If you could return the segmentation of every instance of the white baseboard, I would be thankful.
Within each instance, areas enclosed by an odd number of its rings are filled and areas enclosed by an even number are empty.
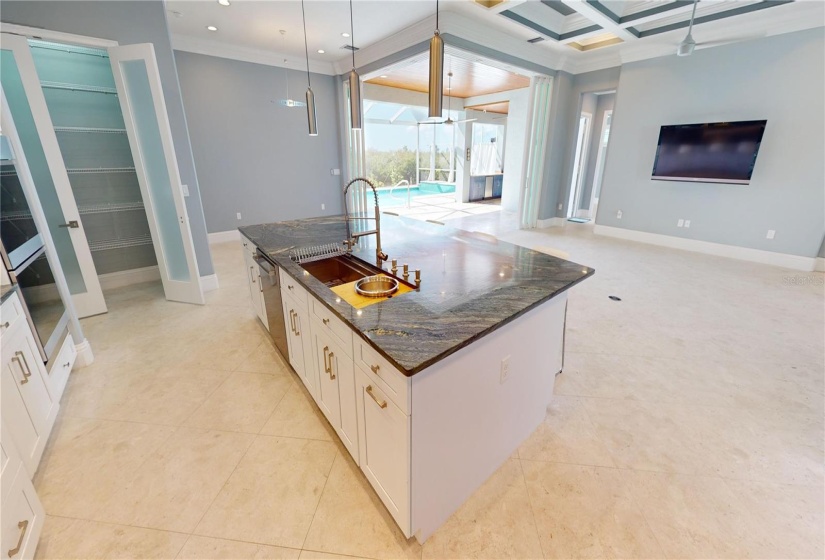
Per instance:
[[[160,280],[160,274],[157,265],[153,266],[104,274],[98,276],[102,290],[109,290],[140,283]]]
[[[537,220],[537,229],[544,229],[550,227],[564,227],[566,223],[566,219],[559,217],[555,217],[547,219],[541,219]]]
[[[236,241],[240,241],[240,234],[239,230],[235,229],[235,230],[224,231],[220,232],[208,233],[208,240],[209,244],[213,244]]]
[[[820,272],[825,272],[825,258],[821,257],[817,257],[815,266],[814,270]]]
[[[594,233],[600,235],[655,245],[677,249],[736,259],[803,271],[814,271],[816,266],[816,258],[800,256],[716,243],[651,233],[596,224],[594,228]]]
[[[216,274],[210,274],[212,275],[201,276],[201,282],[202,288],[204,292],[208,292],[216,290],[219,288],[218,278]]]

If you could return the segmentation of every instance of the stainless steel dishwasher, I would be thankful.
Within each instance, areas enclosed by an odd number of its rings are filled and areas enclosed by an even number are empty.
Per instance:
[[[267,320],[270,334],[276,346],[286,361],[289,362],[289,357],[287,337],[284,316],[282,306],[282,297],[280,288],[279,267],[267,258],[265,254],[258,249],[255,259],[260,269],[260,275],[261,289],[263,294]]]

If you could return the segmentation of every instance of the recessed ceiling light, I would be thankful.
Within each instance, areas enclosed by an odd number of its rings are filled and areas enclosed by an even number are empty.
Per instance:
[[[350,37],[350,33],[344,32],[342,34],[341,32],[341,36],[346,38]]]
[[[317,53],[318,52],[320,54],[324,54],[325,52],[326,51],[322,49],[318,49]]]
[[[381,75],[380,78],[386,78],[389,76],[385,75]]]
[[[223,6],[228,6],[230,5],[230,1],[228,0],[218,0],[218,3]]]
[[[205,28],[210,31],[215,32],[219,29],[217,27],[210,25]]]

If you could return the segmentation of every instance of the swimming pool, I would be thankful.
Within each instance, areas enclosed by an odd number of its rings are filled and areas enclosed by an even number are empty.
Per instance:
[[[399,186],[397,187],[383,187],[377,189],[380,208],[406,205],[408,197],[407,186]],[[455,192],[455,185],[438,183],[427,183],[423,182],[419,185],[409,188],[409,196],[410,200],[417,197],[422,196],[442,194]]]

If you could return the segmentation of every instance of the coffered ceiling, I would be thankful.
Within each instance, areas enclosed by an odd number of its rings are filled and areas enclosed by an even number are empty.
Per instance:
[[[692,0],[440,0],[442,33],[541,67],[575,73],[618,65],[629,61],[672,54],[686,32],[692,8]],[[221,5],[215,0],[167,0],[168,20],[175,49],[301,69],[305,64],[301,7],[299,0],[229,0],[230,6]],[[825,0],[699,0],[693,36],[702,48],[822,26],[825,21]],[[356,65],[360,67],[429,40],[435,27],[435,0],[353,0]],[[314,71],[336,75],[350,69],[350,51],[343,48],[353,40],[342,35],[349,32],[349,3],[342,0],[305,0],[310,65]]]

